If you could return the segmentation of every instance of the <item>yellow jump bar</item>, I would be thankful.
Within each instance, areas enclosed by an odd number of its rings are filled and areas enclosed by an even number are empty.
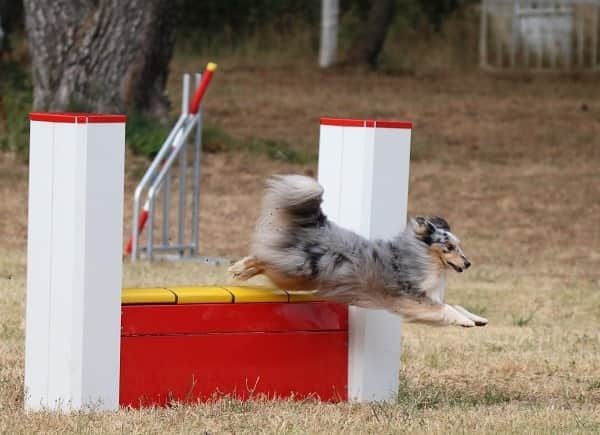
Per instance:
[[[322,300],[309,292],[291,292],[283,290],[260,287],[230,286],[179,286],[175,287],[151,288],[124,288],[122,292],[122,304],[187,304],[210,303],[245,303],[268,302],[301,302]]]

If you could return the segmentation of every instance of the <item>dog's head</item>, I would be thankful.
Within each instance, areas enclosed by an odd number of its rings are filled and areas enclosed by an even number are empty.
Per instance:
[[[469,267],[471,263],[466,257],[460,247],[460,241],[455,235],[451,233],[449,224],[446,220],[440,217],[416,217],[412,222],[414,232],[417,238],[426,244],[429,248],[430,254],[439,260],[444,267],[452,267],[456,272],[461,272]]]

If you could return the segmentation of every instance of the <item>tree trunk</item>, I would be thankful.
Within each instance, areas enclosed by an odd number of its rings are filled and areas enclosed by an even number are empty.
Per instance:
[[[164,93],[170,59],[173,51],[175,10],[171,0],[24,0],[26,25],[32,60],[34,95],[34,109],[39,110],[65,111],[122,112],[128,110],[137,110],[161,119],[166,119],[169,103]]]
[[[354,42],[349,51],[345,62],[350,65],[368,65],[374,68],[377,64],[378,58],[383,46],[390,24],[392,23],[395,11],[395,0],[371,0],[371,4],[366,23],[364,23],[363,29]]]
[[[0,13],[0,54],[1,54],[3,50],[4,44],[5,33],[2,26],[2,16]]]

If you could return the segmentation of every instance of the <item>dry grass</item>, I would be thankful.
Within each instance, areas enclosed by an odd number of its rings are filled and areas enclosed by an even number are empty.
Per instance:
[[[260,68],[223,62],[206,106],[209,120],[239,138],[259,137],[286,141],[300,149],[316,150],[318,115],[405,118],[415,121],[411,175],[410,210],[414,213],[435,213],[448,217],[475,264],[466,274],[451,276],[448,298],[490,318],[490,326],[476,330],[438,329],[407,325],[403,333],[402,384],[397,404],[337,404],[223,401],[215,404],[154,410],[67,415],[25,414],[22,410],[24,278],[25,274],[26,168],[5,155],[0,158],[0,256],[0,433],[59,432],[206,432],[377,433],[416,432],[555,433],[600,431],[600,273],[598,267],[600,260],[600,151],[596,138],[600,137],[600,91],[595,80],[584,77],[501,78],[476,74],[456,76],[400,77],[342,72],[323,73],[303,66]],[[236,257],[245,253],[263,177],[274,172],[315,170],[312,166],[284,165],[245,153],[207,154],[203,169],[202,237],[204,253]],[[126,265],[125,285],[221,282],[224,270],[191,264],[155,264]],[[198,60],[178,58],[173,65],[173,94],[179,73]],[[139,171],[140,160],[130,159],[127,190],[128,198]]]

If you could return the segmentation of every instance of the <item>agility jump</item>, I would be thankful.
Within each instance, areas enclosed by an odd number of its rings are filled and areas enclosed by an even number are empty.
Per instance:
[[[25,385],[27,409],[115,409],[122,406],[164,405],[171,400],[194,402],[225,394],[244,399],[260,393],[269,397],[316,397],[326,400],[392,400],[397,393],[400,358],[400,318],[389,313],[320,301],[288,292],[242,287],[121,289],[125,117],[120,115],[31,113],[31,133]],[[401,231],[406,222],[411,123],[321,118],[318,179],[325,189],[323,209],[331,220],[368,238],[389,238]]]

